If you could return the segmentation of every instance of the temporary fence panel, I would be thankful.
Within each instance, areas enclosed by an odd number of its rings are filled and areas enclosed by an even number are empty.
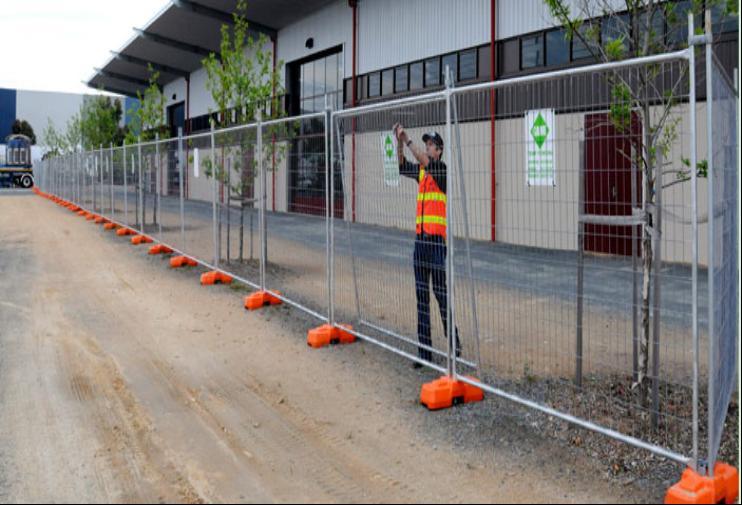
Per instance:
[[[708,160],[708,193],[709,243],[708,310],[710,342],[708,358],[708,368],[710,372],[708,391],[708,469],[713,472],[723,434],[729,403],[737,382],[739,334],[738,290],[739,270],[738,229],[739,223],[738,120],[737,115],[739,108],[737,90],[712,53],[709,44],[706,54],[706,65],[708,117],[708,143],[711,147]]]
[[[55,157],[42,162],[40,185],[46,190],[146,234],[209,267],[222,269],[253,287],[276,292],[285,301],[333,324],[351,323],[355,335],[391,351],[526,406],[696,468],[704,445],[710,465],[717,459],[737,363],[738,195],[736,90],[711,55],[706,59],[706,81],[696,81],[695,53],[684,51],[453,88],[449,83],[443,91],[345,110],[269,120],[203,133]],[[708,103],[696,106],[696,91],[705,84]],[[705,136],[697,133],[696,123],[706,124]]]

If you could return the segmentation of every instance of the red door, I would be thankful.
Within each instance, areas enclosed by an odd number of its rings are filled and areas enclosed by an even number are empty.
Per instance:
[[[632,202],[632,157],[636,157],[633,153],[640,152],[642,127],[637,115],[633,115],[630,130],[622,131],[613,124],[607,113],[585,115],[585,139],[584,214],[604,216],[631,216]],[[632,255],[632,227],[597,224],[586,224],[584,230],[584,247],[586,251],[617,255]],[[635,206],[640,206],[642,191],[641,165],[636,165],[635,183],[633,187]],[[633,227],[634,237],[638,238],[639,228]]]

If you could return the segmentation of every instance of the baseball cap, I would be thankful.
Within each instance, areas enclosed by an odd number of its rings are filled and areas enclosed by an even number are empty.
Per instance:
[[[422,138],[423,142],[427,142],[429,140],[433,142],[438,148],[442,150],[444,145],[442,137],[436,132],[430,132],[423,135]]]

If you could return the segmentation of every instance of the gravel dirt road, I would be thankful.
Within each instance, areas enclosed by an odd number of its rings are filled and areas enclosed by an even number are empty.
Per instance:
[[[420,384],[435,377],[430,371],[413,371],[407,362],[365,343],[312,350],[305,345],[306,330],[317,323],[299,312],[282,306],[248,314],[242,307],[243,290],[236,286],[200,287],[196,270],[172,271],[164,258],[147,256],[146,251],[29,192],[0,193],[0,502],[459,502],[628,502],[661,500],[662,484],[650,478],[621,483],[604,477],[600,462],[537,431],[507,403],[492,399],[444,412],[430,413],[417,404]]]

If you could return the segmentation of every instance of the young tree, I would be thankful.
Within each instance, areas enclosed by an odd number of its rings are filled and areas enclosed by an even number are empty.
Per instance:
[[[132,119],[124,140],[124,144],[134,144],[140,141],[150,141],[156,138],[165,139],[169,136],[165,114],[166,99],[158,83],[161,74],[148,65],[149,78],[148,85],[143,94],[137,90],[137,97],[139,101],[139,107],[132,113]],[[157,224],[157,199],[155,193],[153,197],[152,213],[152,223]],[[151,181],[147,186],[151,188]]]
[[[151,65],[148,65],[149,78],[148,79],[148,85],[143,94],[137,90],[137,96],[139,103],[139,107],[133,112],[131,126],[127,132],[127,143],[136,143],[140,134],[142,141],[153,140],[158,134],[160,139],[168,138],[168,133],[165,115],[165,111],[166,99],[158,83],[160,75],[160,73],[154,70]]]
[[[123,142],[123,130],[119,125],[122,115],[121,103],[119,99],[113,99],[108,96],[98,95],[84,100],[79,113],[81,134],[84,147],[87,150],[97,149],[101,146],[108,146],[112,143],[119,145]]]
[[[59,132],[56,129],[50,117],[48,121],[47,125],[42,132],[42,140],[47,148],[48,149],[43,158],[44,159],[61,155],[67,152],[68,148],[68,144],[66,135]]]
[[[246,0],[239,0],[233,15],[233,26],[221,25],[220,59],[213,53],[203,61],[207,74],[206,86],[218,108],[219,125],[226,126],[233,121],[240,125],[254,121],[257,111],[261,111],[263,119],[282,118],[285,113],[277,98],[285,93],[279,81],[283,62],[278,62],[274,69],[272,52],[266,49],[269,40],[262,34],[256,39],[249,35],[249,24],[246,17],[247,5]],[[240,259],[243,259],[244,234],[243,230],[245,209],[251,201],[257,166],[255,147],[256,133],[252,130],[244,130],[227,137],[221,136],[230,147],[222,150],[220,167],[208,167],[206,176],[214,176],[227,187],[228,201],[237,201],[240,207]],[[283,154],[285,146],[274,141],[279,127],[266,130],[263,155],[268,159],[280,158]],[[237,182],[232,185],[231,176],[232,169],[224,170],[225,154],[234,162],[233,169],[240,174]],[[229,254],[229,229],[227,254]]]
[[[31,144],[34,145],[36,144],[36,136],[32,127],[26,120],[16,119],[13,123],[11,128],[12,134],[21,134],[27,136],[31,140]]]
[[[688,9],[696,16],[700,16],[705,8],[721,9],[724,13],[736,12],[735,3],[727,0],[694,0],[689,4],[656,0],[626,0],[622,3],[612,0],[543,0],[557,24],[565,28],[567,40],[579,41],[596,62],[614,61],[630,57],[640,57],[680,49],[672,40],[686,40]],[[634,154],[624,152],[640,170],[644,187],[644,209],[653,209],[657,186],[667,187],[691,179],[690,161],[683,159],[681,167],[657,166],[659,159],[667,159],[671,147],[677,140],[677,124],[679,120],[671,111],[679,104],[679,93],[688,76],[686,68],[669,83],[663,81],[663,88],[659,87],[657,82],[662,70],[661,65],[648,65],[628,79],[618,71],[607,76],[612,98],[609,119],[618,132],[631,131],[633,118],[638,117],[642,130],[641,139],[632,139]],[[642,404],[647,404],[649,364],[651,295],[650,286],[653,264],[652,235],[654,213],[648,212],[641,241],[643,277],[641,296],[641,333],[639,347],[639,368],[634,386],[640,388]],[[694,169],[699,177],[706,177],[706,162],[700,162]],[[602,30],[598,17],[613,30]],[[663,29],[666,25],[668,32],[667,37]],[[679,44],[687,48],[687,42]]]

